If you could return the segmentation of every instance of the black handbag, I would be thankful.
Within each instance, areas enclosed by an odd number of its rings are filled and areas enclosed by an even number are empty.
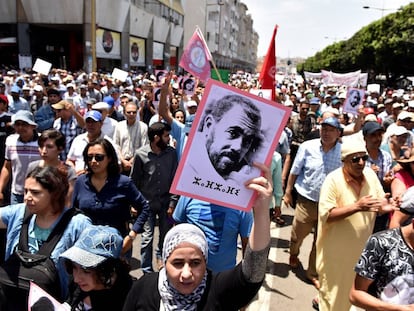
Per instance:
[[[16,296],[21,298],[27,300],[30,287],[30,281],[35,283],[57,299],[61,299],[60,282],[58,273],[53,261],[50,257],[51,253],[62,236],[71,218],[77,213],[77,209],[70,209],[63,215],[58,224],[54,227],[47,240],[42,245],[37,253],[30,253],[28,246],[28,225],[33,215],[28,215],[26,210],[19,238],[19,243],[14,252],[0,267],[0,283],[7,299],[11,298],[16,299]]]

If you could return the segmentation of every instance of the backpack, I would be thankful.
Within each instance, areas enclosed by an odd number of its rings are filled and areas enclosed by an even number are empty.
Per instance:
[[[34,282],[50,294],[58,299],[61,298],[61,289],[59,276],[54,263],[50,256],[57,243],[61,238],[69,222],[74,215],[78,213],[78,210],[71,208],[63,215],[58,224],[54,227],[47,240],[42,245],[37,253],[30,253],[28,246],[28,228],[32,215],[26,210],[19,238],[19,243],[14,252],[0,267],[0,285],[4,296],[9,302],[22,301],[27,301],[30,285],[30,281]]]

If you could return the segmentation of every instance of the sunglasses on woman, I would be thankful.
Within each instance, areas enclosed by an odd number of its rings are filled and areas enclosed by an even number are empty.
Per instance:
[[[95,161],[99,162],[103,161],[106,155],[102,154],[88,154],[87,157],[88,162],[91,162],[94,158],[95,160]]]

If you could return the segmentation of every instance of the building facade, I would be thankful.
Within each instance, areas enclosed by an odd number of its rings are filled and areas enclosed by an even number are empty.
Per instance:
[[[180,0],[163,0],[159,1],[135,0],[121,0],[115,1],[103,0],[3,0],[0,11],[0,64],[9,65],[22,68],[31,67],[37,57],[52,63],[54,67],[63,68],[71,70],[83,69],[90,71],[95,67],[105,70],[111,70],[114,66],[125,70],[131,69],[150,70],[154,68],[178,68],[179,53],[183,50],[183,33],[184,13]]]
[[[257,55],[258,35],[253,29],[253,21],[247,12],[248,6],[237,0],[60,0],[3,0],[0,9],[0,67],[31,68],[37,58],[50,62],[54,67],[72,70],[84,69],[89,72],[98,69],[110,71],[115,67],[125,70],[134,70],[151,71],[156,68],[161,69],[178,69],[178,63],[184,48],[197,26],[202,30],[217,67],[221,69],[254,71]]]
[[[233,72],[240,70],[255,72],[257,57],[257,50],[259,37],[257,33],[253,28],[253,21],[250,14],[248,14],[248,8],[241,0],[182,0],[185,13],[186,11],[184,25],[184,42],[188,42],[194,31],[196,25],[201,29],[214,60],[218,68],[223,69],[227,69]]]

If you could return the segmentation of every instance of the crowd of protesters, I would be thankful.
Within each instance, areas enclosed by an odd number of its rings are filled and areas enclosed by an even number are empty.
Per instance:
[[[229,305],[210,293],[210,286],[232,295],[241,290],[250,299],[263,279],[264,271],[250,271],[268,252],[266,233],[254,226],[262,213],[263,203],[255,205],[255,213],[235,211],[209,203],[178,196],[169,192],[189,130],[204,92],[204,85],[195,78],[165,72],[161,75],[130,72],[123,83],[109,74],[76,72],[52,68],[48,76],[9,71],[0,75],[0,196],[3,205],[28,203],[33,190],[26,185],[30,171],[50,166],[64,171],[69,187],[62,197],[65,206],[78,208],[96,228],[87,233],[76,232],[76,242],[61,250],[67,273],[73,275],[74,289],[67,297],[56,297],[70,304],[73,310],[103,309],[111,302],[113,310],[121,309],[133,281],[126,275],[133,240],[141,233],[141,263],[145,278],[133,287],[133,293],[158,288],[159,294],[152,293],[143,301],[129,295],[126,310],[139,310],[144,302],[151,305],[147,310],[158,310],[161,302],[166,310],[177,310],[186,306],[199,310],[218,305],[236,310],[249,302],[246,298]],[[314,235],[306,276],[320,292],[311,303],[321,310],[349,310],[351,302],[361,307],[383,306],[385,311],[392,304],[411,304],[411,300],[388,300],[381,298],[386,286],[396,278],[414,272],[408,268],[400,273],[396,267],[388,273],[379,260],[375,272],[358,260],[370,235],[386,230],[396,230],[412,222],[413,207],[399,210],[399,206],[412,204],[406,192],[414,183],[414,93],[409,90],[387,88],[366,92],[355,115],[344,112],[348,88],[340,85],[326,85],[319,81],[305,83],[287,78],[276,85],[277,102],[292,109],[289,121],[285,126],[274,154],[271,168],[259,167],[265,174],[249,184],[265,199],[270,219],[280,226],[286,226],[282,206],[289,206],[295,209],[291,232],[289,265],[294,270],[301,265],[298,257],[303,240],[310,234]],[[195,259],[190,260],[197,283],[188,290],[175,283],[180,277],[170,275],[172,267],[185,266],[188,254],[175,253],[180,243],[193,248]],[[229,268],[219,266],[223,258],[234,257],[239,236],[248,263],[229,270],[238,281],[230,286],[226,273],[213,277],[205,271],[220,272]],[[229,84],[247,92],[260,87],[256,75],[239,72],[229,76]],[[182,229],[183,241],[176,241],[168,233],[174,225],[181,222],[189,222],[198,226]],[[160,232],[156,250],[156,269],[152,266],[154,229],[157,221]],[[41,231],[45,242],[50,231],[35,223],[31,237],[36,238]],[[16,234],[12,240],[1,246],[6,259],[12,255]],[[378,300],[372,301],[362,293],[369,292],[366,279],[378,287],[370,294]],[[101,246],[110,236],[113,243],[110,248],[102,251]],[[414,263],[414,253],[400,265]],[[88,281],[86,273],[92,273],[98,281]],[[156,285],[155,270],[164,283]],[[1,224],[8,225],[7,221],[0,210]],[[122,285],[113,278],[117,275],[125,281]],[[221,245],[227,245],[225,250],[214,252]],[[203,261],[207,261],[207,267],[197,268]],[[242,287],[243,279],[248,280],[249,286]],[[108,293],[117,298],[109,302]],[[268,180],[272,184],[273,192],[268,189]],[[228,258],[233,267],[236,258]],[[236,228],[226,232],[231,224]]]

